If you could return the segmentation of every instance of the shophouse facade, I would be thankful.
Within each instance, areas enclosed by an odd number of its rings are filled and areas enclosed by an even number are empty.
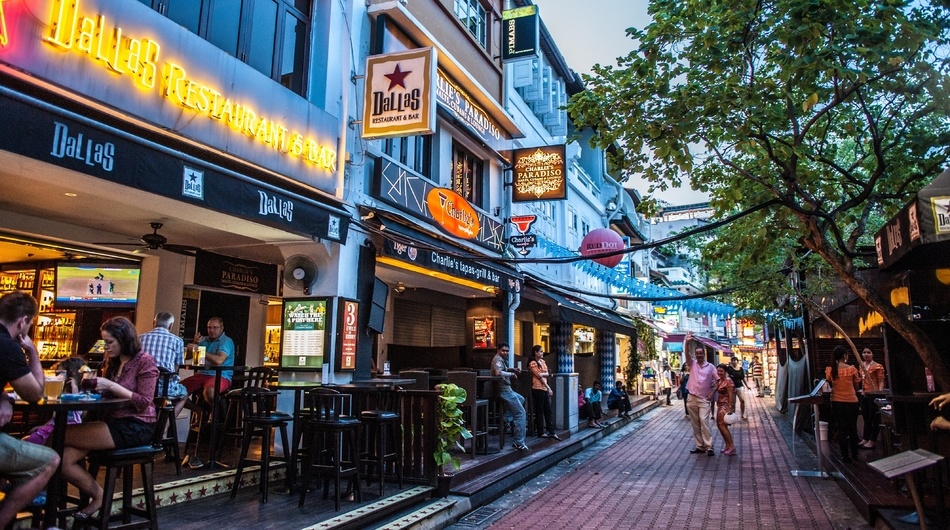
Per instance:
[[[50,359],[90,350],[98,336],[98,325],[116,313],[132,317],[140,331],[149,330],[156,311],[178,314],[177,331],[188,341],[212,315],[224,317],[226,333],[236,341],[238,364],[275,364],[279,350],[280,300],[310,294],[353,297],[350,217],[342,192],[346,118],[339,103],[352,66],[336,53],[346,12],[339,4],[318,1],[232,2],[225,3],[112,0],[23,0],[3,3],[0,48],[0,113],[8,133],[0,140],[2,276],[25,280],[16,286],[52,303],[37,324],[53,334]],[[293,286],[281,278],[286,259],[299,254],[316,265],[306,285]],[[71,273],[81,275],[91,260],[100,271],[74,293],[65,281]],[[131,274],[138,280],[128,291],[108,293],[123,286],[109,275]]]

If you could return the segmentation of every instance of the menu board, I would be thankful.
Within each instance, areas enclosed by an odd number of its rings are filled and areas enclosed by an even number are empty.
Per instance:
[[[324,356],[327,338],[327,316],[328,298],[308,298],[306,299],[285,299],[283,303],[281,339],[281,350],[280,367],[286,369],[322,369],[324,362]]]

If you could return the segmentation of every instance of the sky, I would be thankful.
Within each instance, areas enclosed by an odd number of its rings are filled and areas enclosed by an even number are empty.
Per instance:
[[[579,73],[590,73],[593,64],[615,65],[618,57],[625,56],[634,48],[635,42],[625,35],[627,27],[645,28],[651,20],[647,12],[648,0],[588,0],[582,3],[575,0],[532,0],[539,8],[540,16],[570,68]],[[707,195],[688,188],[679,188],[656,193],[657,197],[676,205],[681,205],[707,201]],[[625,183],[626,187],[637,189],[644,196],[647,192],[647,183],[634,175]]]

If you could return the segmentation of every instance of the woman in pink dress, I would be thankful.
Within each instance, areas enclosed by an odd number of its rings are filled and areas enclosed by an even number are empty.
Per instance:
[[[725,443],[725,447],[721,452],[725,455],[732,456],[736,454],[736,448],[728,425],[725,421],[725,416],[733,411],[733,399],[735,392],[734,383],[727,373],[725,364],[719,364],[717,367],[717,372],[719,379],[717,386],[717,426]]]

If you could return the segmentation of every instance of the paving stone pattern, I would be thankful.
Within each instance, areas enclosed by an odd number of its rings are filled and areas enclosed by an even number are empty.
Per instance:
[[[516,494],[521,500],[482,528],[527,530],[536,529],[672,528],[677,529],[815,529],[852,528],[830,520],[820,501],[821,487],[837,489],[836,503],[848,503],[833,482],[826,479],[792,476],[791,469],[799,469],[796,459],[773,415],[774,401],[768,398],[752,398],[748,411],[749,420],[731,426],[739,454],[735,456],[722,456],[723,441],[713,425],[716,456],[688,453],[694,446],[691,428],[680,400],[649,414],[640,425],[614,440],[604,440],[600,451],[529,493]],[[868,526],[859,521],[855,528]],[[814,484],[809,481],[821,481],[825,484]]]

